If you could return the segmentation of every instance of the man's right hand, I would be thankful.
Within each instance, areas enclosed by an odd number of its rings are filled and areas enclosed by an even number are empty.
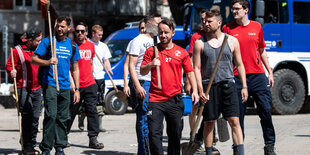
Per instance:
[[[74,92],[73,103],[75,104],[79,103],[80,99],[80,92],[81,91],[77,90]]]
[[[53,57],[50,59],[49,60],[50,65],[57,65],[58,63],[58,59],[55,57]]]
[[[199,93],[199,97],[200,101],[202,104],[206,104],[209,100],[209,95],[206,96],[205,93]]]
[[[146,92],[142,86],[138,86],[140,87],[137,87],[137,90],[136,88],[139,98],[144,99],[146,94]]]
[[[128,98],[130,95],[130,90],[128,86],[129,85],[124,85],[124,87],[123,91]]]
[[[17,71],[15,69],[10,72],[12,78],[16,78]]]

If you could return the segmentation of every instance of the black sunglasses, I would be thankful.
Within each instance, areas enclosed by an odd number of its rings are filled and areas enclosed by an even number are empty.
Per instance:
[[[85,30],[78,30],[74,31],[77,33],[81,32],[82,34],[85,33]]]

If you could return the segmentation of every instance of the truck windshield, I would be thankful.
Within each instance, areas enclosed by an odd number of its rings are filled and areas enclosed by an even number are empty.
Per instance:
[[[112,57],[109,59],[111,64],[115,64],[116,63],[122,58],[125,53],[127,46],[130,41],[130,39],[125,39],[121,40],[110,40],[107,42],[105,42],[109,48],[111,53]]]
[[[234,20],[231,12],[231,0],[216,0],[210,1],[212,0],[207,0],[203,1],[197,0],[198,1],[194,1],[194,6],[192,14],[191,27],[191,31],[193,32],[197,32],[195,31],[199,30],[199,25],[201,22],[200,15],[200,11],[204,9],[207,10],[213,9],[217,9],[221,11],[223,19],[222,24],[223,25],[224,25]]]

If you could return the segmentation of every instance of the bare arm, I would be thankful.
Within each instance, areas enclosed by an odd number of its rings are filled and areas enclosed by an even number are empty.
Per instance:
[[[52,58],[54,57],[50,58],[52,59],[46,60],[39,58],[39,56],[35,54],[33,54],[31,59],[31,63],[35,65],[42,66],[48,66],[53,65],[58,63],[58,62],[57,58]]]
[[[110,63],[109,59],[105,59],[104,62],[105,68],[106,66],[107,71],[113,75],[113,74]]]
[[[124,90],[123,90],[126,95],[126,96],[130,96],[130,90],[128,85],[128,81],[129,67],[129,54],[127,51],[125,60],[123,70],[124,88]]]
[[[78,61],[74,61],[73,64],[73,75],[75,86],[75,88],[80,88],[80,74],[79,70]],[[74,96],[73,103],[75,104],[79,102],[80,98],[80,93],[79,91],[75,91]]]
[[[270,67],[268,59],[266,50],[264,48],[260,48],[259,51],[259,52],[261,56],[262,61],[264,65],[267,70],[269,75],[268,78],[270,86],[270,88],[272,88],[274,83],[272,68]]]
[[[247,88],[246,77],[245,69],[243,64],[240,52],[240,48],[238,40],[236,38],[232,38],[230,35],[230,41],[232,42],[233,46],[233,48],[234,62],[236,66],[240,80],[241,80],[242,84],[241,94],[242,98],[242,102],[245,102],[247,100],[248,96]]]
[[[197,89],[197,85],[195,76],[194,72],[190,72],[186,74],[188,79],[189,79],[189,81],[193,90],[192,97],[192,98],[194,102],[194,104],[197,104],[199,100],[199,97]]]
[[[140,84],[138,78],[137,73],[135,69],[136,64],[138,59],[138,56],[136,55],[130,55],[129,58],[129,64],[130,76],[134,84],[138,94],[141,99],[144,99],[146,93],[142,86]],[[140,72],[141,74],[141,69]]]

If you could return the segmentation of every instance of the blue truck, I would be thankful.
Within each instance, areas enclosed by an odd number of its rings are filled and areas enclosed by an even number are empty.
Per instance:
[[[310,75],[310,39],[306,39],[310,34],[310,0],[250,0],[251,7],[249,15],[249,18],[258,22],[263,26],[264,37],[267,47],[265,48],[267,52],[270,65],[273,69],[275,83],[272,89],[273,108],[272,111],[278,114],[297,114],[303,106],[307,97],[310,95],[309,81],[308,78]],[[234,20],[231,11],[231,0],[194,0],[193,3],[184,4],[184,25],[176,27],[176,34],[173,39],[175,43],[185,48],[189,42],[192,34],[196,31],[200,21],[199,12],[203,9],[218,9],[222,12],[223,18],[223,25]],[[112,33],[105,41],[110,49],[112,56],[111,61],[114,74],[113,77],[118,88],[122,91],[123,83],[123,67],[126,47],[130,40],[138,35],[138,30],[136,26],[135,28],[126,28]],[[105,108],[108,114],[122,114],[127,110],[128,104],[122,102],[115,97],[111,82],[106,79],[106,89]]]

